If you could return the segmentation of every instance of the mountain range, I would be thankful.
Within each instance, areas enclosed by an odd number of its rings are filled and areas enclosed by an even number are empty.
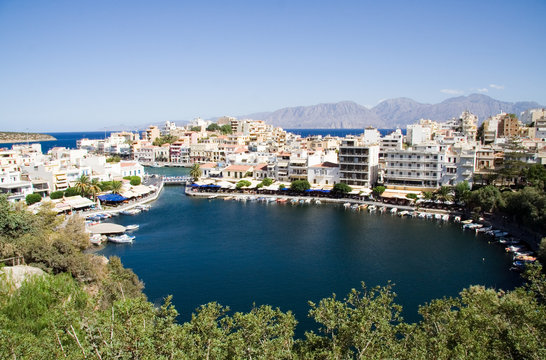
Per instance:
[[[535,102],[526,101],[520,102],[508,102],[497,100],[482,94],[470,94],[472,95],[449,98],[437,104],[423,104],[409,98],[396,98],[383,101],[370,109],[351,101],[285,108],[274,111],[251,114],[237,117],[265,121],[271,124],[285,128],[360,128],[368,126],[373,126],[379,128],[389,128],[402,127],[415,122],[422,118],[440,121],[445,121],[458,116],[465,110],[469,111],[478,116],[480,122],[491,116],[501,112],[514,113],[518,115],[525,110],[545,107]]]
[[[430,104],[420,103],[409,98],[397,98],[385,100],[372,108],[368,108],[351,101],[347,101],[306,106],[289,107],[270,112],[265,112],[236,116],[240,119],[246,119],[263,120],[267,123],[287,129],[322,128],[362,128],[368,126],[373,126],[379,128],[387,128],[404,127],[417,121],[422,118],[440,121],[445,121],[460,115],[463,111],[467,110],[478,116],[480,123],[490,116],[495,115],[503,111],[507,113],[514,113],[519,116],[523,111],[534,108],[544,108],[545,106],[531,101],[509,102],[497,100],[482,94],[470,94],[472,95],[449,98],[437,104]],[[163,126],[165,122],[137,125],[113,125],[99,130],[143,130],[149,125]],[[179,126],[188,121],[175,121]],[[218,118],[208,119],[216,122]]]

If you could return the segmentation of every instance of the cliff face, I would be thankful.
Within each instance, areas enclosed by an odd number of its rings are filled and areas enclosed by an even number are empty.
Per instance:
[[[0,143],[6,143],[25,142],[30,141],[28,142],[45,141],[52,141],[57,139],[51,135],[34,133],[16,132],[0,132]]]

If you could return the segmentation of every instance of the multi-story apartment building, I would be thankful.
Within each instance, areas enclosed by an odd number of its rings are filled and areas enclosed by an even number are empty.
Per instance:
[[[518,119],[512,114],[505,114],[500,117],[498,121],[498,125],[497,136],[500,137],[511,137],[519,135],[519,128],[520,128]]]
[[[420,124],[413,124],[407,126],[407,130],[406,141],[409,145],[415,145],[423,143],[430,141],[432,134],[431,127],[428,126],[424,126]]]
[[[169,154],[170,162],[177,164],[190,164],[190,146],[182,142],[177,141],[170,145]]]
[[[538,138],[542,139],[546,139],[546,109],[536,109],[532,114],[532,122],[534,123],[535,131],[535,136]]]
[[[377,182],[379,155],[379,145],[375,144],[370,144],[364,143],[360,138],[346,138],[342,140],[339,151],[339,165],[340,163],[339,173],[340,181],[350,185],[366,187],[371,187]]]
[[[477,129],[478,117],[468,111],[464,111],[460,117],[460,126],[462,134],[466,137],[469,142],[474,142],[476,139]]]
[[[442,181],[446,159],[446,152],[444,147],[436,144],[422,144],[403,150],[390,150],[386,156],[386,168],[384,176],[385,184],[390,188],[400,188],[408,190],[424,190],[437,188],[443,184]]]

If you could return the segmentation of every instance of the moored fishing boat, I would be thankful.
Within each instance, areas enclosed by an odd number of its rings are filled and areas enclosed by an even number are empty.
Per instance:
[[[139,229],[139,225],[137,224],[133,224],[129,225],[125,226],[125,227],[127,231],[131,231]]]
[[[98,246],[102,244],[102,243],[106,238],[106,237],[100,234],[92,234],[94,235],[90,236],[90,239],[89,239],[92,244]]]
[[[130,236],[126,234],[122,234],[124,235],[114,236],[109,236],[108,239],[110,242],[117,243],[132,243],[135,238],[135,236]]]

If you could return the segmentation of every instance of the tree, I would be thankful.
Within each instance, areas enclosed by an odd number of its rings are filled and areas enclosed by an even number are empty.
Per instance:
[[[500,192],[494,185],[489,185],[472,192],[468,200],[468,205],[470,209],[475,209],[479,212],[492,212],[496,210],[504,207],[505,202]]]
[[[306,190],[310,189],[311,185],[310,184],[307,180],[296,180],[291,182],[290,189],[293,191],[299,192],[303,192]]]
[[[525,169],[523,175],[525,178],[525,180],[533,186],[544,191],[546,190],[546,169],[543,165],[535,164]]]
[[[345,183],[341,182],[340,183],[336,183],[333,187],[332,192],[338,194],[346,194],[351,192],[352,191],[352,187],[351,187]]]
[[[436,190],[436,197],[439,201],[443,202],[447,202],[453,200],[453,196],[451,194],[452,190],[450,187],[446,186],[441,186],[440,188]]]
[[[195,182],[199,180],[199,179],[202,175],[202,171],[199,164],[195,163],[197,164],[193,164],[190,170],[190,178],[191,176],[194,182]]]
[[[90,180],[88,176],[85,175],[81,175],[76,181],[74,187],[78,192],[81,196],[83,196],[87,195],[89,188],[90,184]]]
[[[471,193],[469,185],[467,181],[465,179],[465,181],[458,183],[454,188],[454,201],[457,203],[465,203],[468,199]]]
[[[413,193],[408,193],[406,196],[407,199],[413,200],[417,200],[418,196],[417,194]]]
[[[273,180],[267,177],[262,180],[262,184],[265,186],[270,186],[273,182]]]
[[[236,187],[238,190],[242,188],[243,187],[247,187],[251,186],[251,182],[247,180],[241,180],[237,182]]]
[[[423,199],[427,201],[432,201],[436,199],[436,194],[434,192],[430,191],[423,191],[422,194]]]
[[[174,135],[166,134],[168,135],[161,136],[155,139],[154,138],[153,145],[157,146],[161,146],[168,143],[171,144],[177,141],[178,139],[178,137]]]
[[[33,204],[41,201],[41,195],[36,193],[32,193],[34,194],[28,194],[25,199],[27,205],[31,205]]]
[[[111,189],[112,193],[116,194],[120,194],[121,190],[123,185],[121,181],[112,181],[111,185]]]
[[[227,124],[226,125],[222,125],[220,128],[220,130],[222,133],[223,134],[231,134],[232,132],[232,130],[231,125]]]
[[[217,123],[213,123],[209,125],[206,130],[209,131],[219,131],[221,129],[219,125]]]
[[[88,193],[92,196],[94,201],[96,200],[96,194],[100,193],[102,191],[99,183],[98,179],[92,179],[89,185],[88,189]]]
[[[387,189],[383,186],[377,186],[372,189],[374,195],[379,196],[381,196],[384,192]]]
[[[196,132],[200,132],[202,128],[201,126],[194,126],[189,130]]]

